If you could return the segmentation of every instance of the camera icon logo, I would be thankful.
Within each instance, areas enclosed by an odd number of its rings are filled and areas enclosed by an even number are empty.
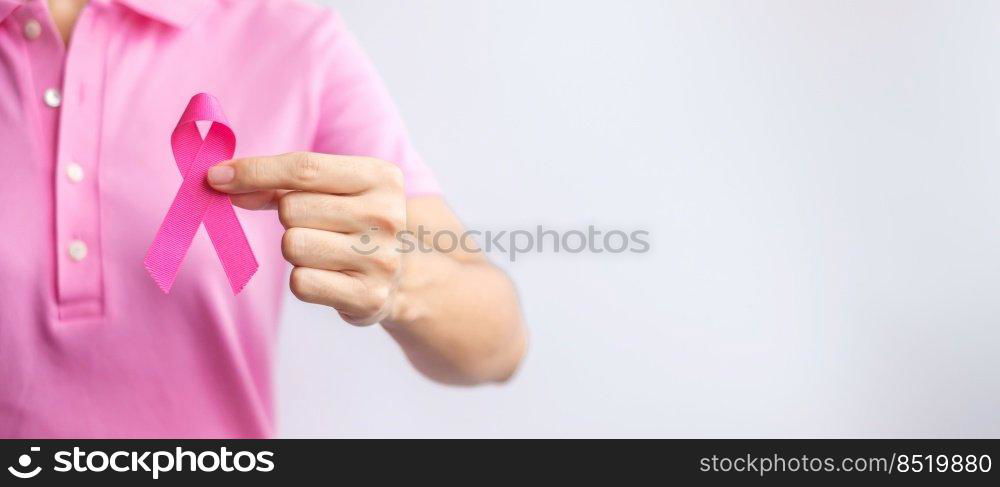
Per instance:
[[[360,241],[362,245],[361,249],[353,245],[352,244],[351,249],[360,254],[367,256],[372,254],[378,250],[379,246],[376,244],[371,248],[365,248],[368,244],[372,243],[372,237],[367,232],[360,237]],[[370,230],[372,232],[378,232],[380,228],[376,227],[371,227]]]
[[[24,479],[31,478],[37,475],[41,471],[41,467],[39,466],[34,469],[27,472],[22,472],[13,466],[8,467],[9,472],[16,477]],[[30,455],[26,454],[23,454],[18,457],[18,465],[22,468],[26,469],[32,464],[32,459]],[[31,447],[30,452],[36,452],[40,451],[40,447]]]

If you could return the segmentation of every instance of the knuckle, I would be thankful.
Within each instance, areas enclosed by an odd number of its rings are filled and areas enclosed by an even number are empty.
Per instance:
[[[384,232],[388,234],[395,234],[395,232],[401,228],[395,218],[391,215],[379,214],[376,214],[367,216],[367,223],[369,224],[369,228],[376,229],[380,232]]]
[[[404,176],[402,170],[395,164],[387,162],[383,162],[382,165],[383,179],[387,187],[393,190],[402,191],[404,187]]]
[[[382,284],[370,286],[369,285],[366,298],[363,303],[362,310],[366,316],[371,316],[379,314],[388,302],[390,295],[390,290],[388,285]]]
[[[360,157],[355,160],[358,165],[359,173],[368,187],[374,189],[389,189],[391,190],[402,189],[402,171],[394,164],[380,159],[369,157]]]
[[[371,202],[366,204],[367,210],[366,220],[370,227],[377,228],[390,234],[394,234],[406,227],[406,221],[405,206],[394,201],[388,202],[382,202]]]
[[[405,229],[407,225],[407,220],[405,206],[399,205],[395,205],[388,215],[389,221],[392,225],[392,229],[395,231],[399,231]]]
[[[308,152],[297,152],[292,154],[294,177],[301,183],[310,183],[315,181],[319,178],[321,169],[321,162],[316,154]]]
[[[373,253],[370,257],[372,263],[375,268],[383,273],[393,275],[400,269],[400,257],[395,252],[384,250],[380,250]]]

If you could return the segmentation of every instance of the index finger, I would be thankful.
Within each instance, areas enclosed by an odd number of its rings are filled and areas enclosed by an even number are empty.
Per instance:
[[[209,170],[208,181],[213,188],[224,193],[235,194],[278,189],[297,190],[335,194],[354,194],[362,192],[372,187],[376,179],[371,176],[378,166],[375,160],[363,157],[343,156],[303,152],[296,152],[272,156],[242,158],[224,162]]]

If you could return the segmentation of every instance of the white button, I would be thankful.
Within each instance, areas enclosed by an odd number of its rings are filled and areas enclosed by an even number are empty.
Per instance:
[[[78,240],[73,240],[70,244],[68,250],[70,258],[75,261],[79,262],[86,258],[87,254],[87,248],[86,244],[82,241]]]
[[[39,37],[42,31],[41,25],[36,19],[31,19],[24,24],[23,29],[23,35],[29,40],[33,40]]]
[[[72,182],[77,183],[81,181],[84,177],[84,172],[83,167],[76,163],[72,162],[66,165],[66,172],[68,179]]]
[[[50,88],[45,91],[44,96],[44,101],[47,106],[54,108],[58,108],[61,104],[62,99],[61,94],[59,90],[55,88]]]

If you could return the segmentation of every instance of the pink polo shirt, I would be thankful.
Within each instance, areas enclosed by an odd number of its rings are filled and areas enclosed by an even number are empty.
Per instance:
[[[67,49],[53,26],[44,0],[0,0],[0,228],[5,232],[0,241],[0,437],[259,437],[273,434],[272,370],[277,324],[288,271],[279,248],[282,229],[274,212],[237,211],[261,267],[241,294],[234,297],[206,232],[199,230],[169,295],[164,295],[146,273],[142,260],[181,182],[170,148],[170,133],[193,93],[213,93],[221,102],[237,137],[236,156],[267,155],[301,150],[378,157],[398,164],[406,175],[407,194],[433,194],[439,190],[431,174],[412,147],[395,108],[373,68],[335,12],[290,0],[92,0],[80,16]]]

